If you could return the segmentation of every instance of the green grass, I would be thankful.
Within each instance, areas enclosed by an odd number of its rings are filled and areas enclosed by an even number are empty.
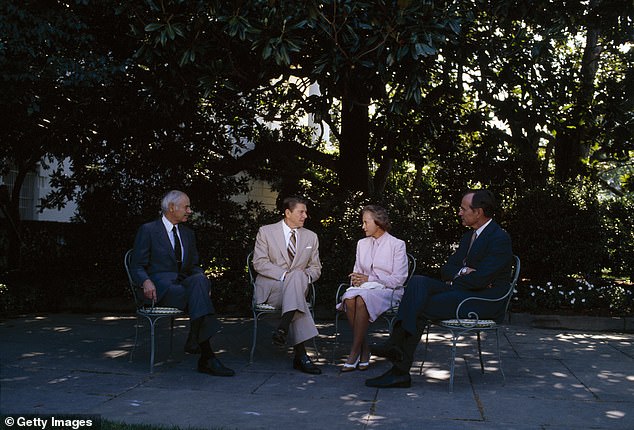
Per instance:
[[[190,427],[182,428],[178,426],[160,426],[145,424],[129,424],[118,422],[111,421],[107,420],[102,420],[101,425],[101,430],[225,430],[228,428],[222,427],[208,427],[201,429]]]

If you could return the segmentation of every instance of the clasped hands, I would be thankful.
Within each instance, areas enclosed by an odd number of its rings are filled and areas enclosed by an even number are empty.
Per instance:
[[[369,278],[368,275],[363,274],[354,272],[348,275],[350,279],[353,286],[357,287],[368,281]]]

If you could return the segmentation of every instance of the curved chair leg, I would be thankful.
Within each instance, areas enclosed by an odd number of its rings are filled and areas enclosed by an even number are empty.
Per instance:
[[[129,361],[131,363],[133,359],[133,356],[136,350],[138,341],[138,335],[140,322],[140,318],[137,314],[135,326],[135,336],[134,345],[132,350],[130,354]]]
[[[452,346],[451,353],[450,374],[450,392],[453,392],[454,375],[455,371],[455,367],[456,347],[459,336],[452,332]]]
[[[253,330],[253,338],[252,345],[250,353],[250,357],[249,364],[253,363],[254,352],[255,350],[257,338],[257,324],[259,315],[254,312],[253,313],[253,319],[254,323]]]
[[[477,336],[477,342],[478,354],[481,367],[481,372],[483,375],[485,371],[484,369],[484,365],[482,356],[481,343],[480,331],[478,331],[476,332]]]
[[[340,312],[336,311],[335,318],[335,326],[334,339],[334,343],[332,355],[332,364],[335,364],[336,353],[338,346],[338,337],[339,333],[338,326],[339,313]]]
[[[150,373],[154,373],[153,372],[155,357],[155,325],[157,320],[152,318],[148,318],[150,325],[151,350],[150,359]]]
[[[425,339],[425,347],[423,355],[423,359],[422,359],[419,371],[419,376],[422,375],[424,363],[426,362],[426,359],[428,350],[429,334],[430,328],[430,324],[426,324],[425,329],[426,336]]]
[[[314,336],[312,340],[313,340],[313,346],[315,350],[316,354],[316,359],[318,360],[320,356],[320,353],[318,347],[317,349],[316,338],[318,336]],[[311,314],[314,322],[315,318],[314,309],[311,309]]]
[[[174,325],[174,321],[175,321],[174,317],[171,317],[170,320],[170,348],[169,352],[170,356],[170,358],[173,350],[173,341]]]
[[[316,359],[317,361],[320,357],[320,353],[316,343],[316,338],[318,336],[316,336],[314,337],[313,338],[313,346],[316,353]]]
[[[498,361],[498,366],[502,375],[503,379],[503,385],[505,385],[505,376],[502,365],[501,353],[500,349],[499,334],[499,330],[496,326],[495,330],[496,334],[496,342]]]

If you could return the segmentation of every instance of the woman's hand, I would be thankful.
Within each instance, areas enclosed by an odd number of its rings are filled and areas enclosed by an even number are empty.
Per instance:
[[[349,273],[350,280],[351,278],[351,283],[352,285],[357,287],[368,281],[368,275],[363,274],[354,272],[350,274]]]

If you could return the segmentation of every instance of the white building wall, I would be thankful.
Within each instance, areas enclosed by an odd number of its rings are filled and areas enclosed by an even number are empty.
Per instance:
[[[65,207],[59,210],[55,209],[46,209],[40,212],[40,205],[41,201],[52,189],[50,182],[51,169],[38,164],[35,172],[31,172],[27,174],[20,192],[20,202],[19,204],[20,216],[22,220],[69,222],[76,211],[76,204],[72,201],[66,203]],[[9,194],[11,194],[18,171],[11,170],[7,175],[0,177],[0,184],[5,184],[9,190]],[[63,162],[64,169],[64,173],[70,173],[70,165],[67,159]]]

